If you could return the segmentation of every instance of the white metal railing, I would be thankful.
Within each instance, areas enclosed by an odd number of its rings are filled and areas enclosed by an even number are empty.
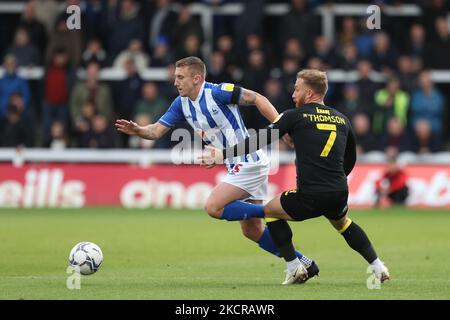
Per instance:
[[[139,150],[131,149],[76,149],[56,150],[41,148],[31,148],[18,151],[14,148],[0,148],[0,162],[9,162],[19,166],[25,162],[38,163],[48,162],[53,163],[119,163],[142,164],[172,164],[174,155],[172,150],[162,149]],[[420,155],[409,152],[406,152],[399,155],[399,162],[404,163],[438,164],[443,165],[450,165],[450,152],[443,152],[432,154]],[[362,155],[358,156],[358,163],[380,163],[386,161],[386,156],[384,152],[375,151]],[[286,164],[293,163],[295,156],[294,151],[279,151],[279,164]],[[193,159],[197,158],[193,156]]]
[[[348,71],[340,69],[334,69],[327,71],[329,81],[334,82],[352,82],[358,80],[358,74],[356,70]],[[169,74],[167,68],[149,68],[138,71],[143,80],[150,81],[167,81],[169,78]],[[45,73],[44,67],[19,67],[18,70],[19,75],[28,80],[39,80],[43,78]],[[125,79],[126,73],[123,69],[117,68],[105,68],[100,71],[100,80],[107,81],[116,81]],[[450,70],[431,70],[431,76],[432,80],[437,83],[450,83]],[[373,71],[370,76],[371,79],[376,82],[382,82],[386,80],[382,73]],[[79,79],[84,79],[85,75],[85,69],[80,69],[76,72]],[[4,68],[0,67],[0,79],[4,74]]]

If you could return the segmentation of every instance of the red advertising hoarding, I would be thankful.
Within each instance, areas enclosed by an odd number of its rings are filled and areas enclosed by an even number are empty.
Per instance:
[[[226,173],[223,167],[208,169],[192,165],[158,165],[143,167],[124,164],[37,164],[15,167],[9,164],[0,164],[0,207],[45,207],[78,208],[92,206],[119,206],[127,208],[171,207],[176,208],[201,208],[212,189],[223,177]],[[411,165],[406,167],[411,194],[407,205],[425,207],[450,207],[450,166],[436,165]],[[350,194],[349,202],[352,207],[368,207],[374,204],[374,182],[382,176],[384,165],[360,165],[356,166],[349,178]],[[295,167],[291,165],[282,165],[276,174],[270,176],[269,194],[272,196],[284,190],[295,187]]]

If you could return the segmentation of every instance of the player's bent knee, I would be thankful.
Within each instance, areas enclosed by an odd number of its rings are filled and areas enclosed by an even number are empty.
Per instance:
[[[208,214],[210,216],[217,219],[220,219],[222,214],[223,208],[219,208],[218,206],[211,202],[207,202],[204,207],[204,209]]]
[[[243,235],[249,239],[254,241],[258,241],[264,231],[264,225],[260,219],[253,219],[246,221],[242,221],[241,226],[241,230]]]
[[[269,218],[273,217],[271,215],[272,212],[270,211],[272,211],[270,207],[266,206],[264,206],[264,216]]]
[[[349,224],[353,221],[346,216],[338,220],[330,220],[331,223],[336,230],[340,233],[342,233],[349,225]]]
[[[264,214],[265,218],[272,218],[281,219],[285,219],[280,212],[278,212],[269,206],[266,205],[264,208]]]

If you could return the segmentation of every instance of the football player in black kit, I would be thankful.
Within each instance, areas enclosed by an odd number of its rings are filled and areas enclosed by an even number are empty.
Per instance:
[[[267,128],[265,134],[254,135],[231,147],[222,150],[206,146],[210,153],[206,152],[200,157],[204,163],[220,163],[224,159],[254,152],[272,142],[272,136],[280,137],[288,133],[293,140],[296,154],[297,188],[283,192],[263,206],[254,205],[237,201],[226,205],[235,213],[238,206],[241,216],[234,219],[247,219],[253,217],[265,217],[271,234],[288,266],[284,284],[303,283],[308,277],[308,273],[296,256],[292,242],[292,234],[286,220],[301,221],[321,216],[325,216],[333,226],[345,239],[349,246],[360,254],[370,264],[375,275],[381,282],[390,279],[389,270],[378,257],[371,243],[363,229],[350,219],[347,214],[348,189],[347,178],[356,163],[355,137],[349,120],[336,110],[324,104],[323,100],[328,88],[328,80],[325,72],[310,69],[298,72],[293,96],[296,108],[285,111]],[[273,135],[273,130],[278,130],[278,134]]]

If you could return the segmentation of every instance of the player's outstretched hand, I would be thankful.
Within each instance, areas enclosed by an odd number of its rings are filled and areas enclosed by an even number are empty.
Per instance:
[[[138,124],[130,120],[129,120],[120,119],[116,120],[115,126],[117,129],[119,131],[126,134],[131,135],[137,135],[139,131],[140,127]]]
[[[203,149],[202,155],[197,159],[200,160],[200,164],[208,168],[212,168],[214,165],[218,164],[222,164],[224,159],[223,158],[222,150],[219,149],[211,146],[205,146],[205,149]]]

